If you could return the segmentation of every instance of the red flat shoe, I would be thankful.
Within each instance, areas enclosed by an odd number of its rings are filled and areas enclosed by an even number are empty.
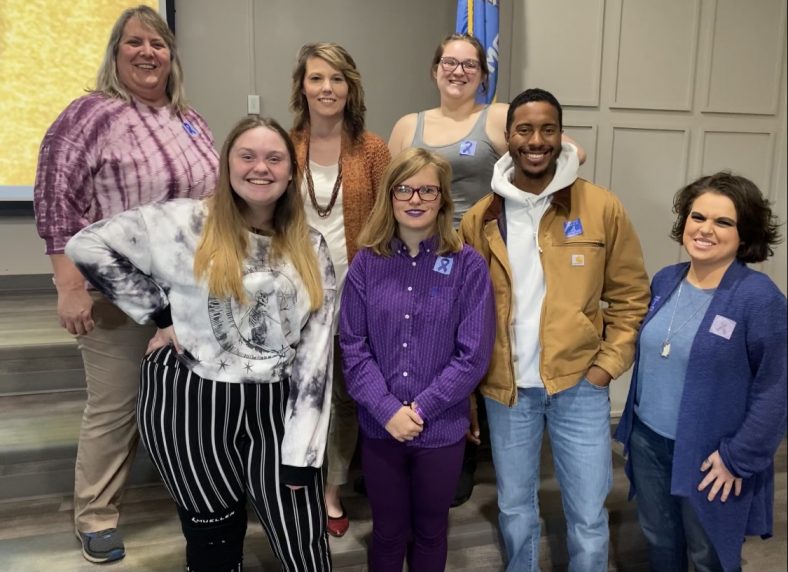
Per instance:
[[[327,531],[331,536],[339,538],[343,536],[347,531],[349,527],[349,519],[343,505],[342,508],[342,514],[338,517],[327,516]]]

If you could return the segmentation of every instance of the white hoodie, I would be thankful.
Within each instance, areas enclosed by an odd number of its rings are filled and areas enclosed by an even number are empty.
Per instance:
[[[540,220],[549,207],[554,193],[572,184],[577,178],[579,163],[576,147],[564,142],[556,166],[556,172],[552,180],[542,193],[537,195],[521,190],[513,185],[514,169],[513,160],[508,153],[502,156],[495,165],[491,185],[493,191],[505,200],[506,242],[513,283],[512,287],[513,323],[511,334],[514,376],[519,388],[544,387],[540,374],[540,358],[541,348],[539,340],[541,310],[545,294],[544,272],[541,264],[538,234]]]

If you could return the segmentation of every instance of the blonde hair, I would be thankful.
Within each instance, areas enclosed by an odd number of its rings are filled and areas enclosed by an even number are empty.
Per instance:
[[[335,43],[315,43],[303,45],[297,57],[297,62],[292,74],[290,109],[294,115],[293,131],[303,131],[309,123],[309,112],[308,103],[303,92],[303,87],[307,63],[310,58],[316,57],[322,59],[342,74],[348,85],[348,94],[344,112],[344,128],[350,137],[353,143],[357,143],[364,131],[366,107],[364,101],[364,92],[361,82],[361,76],[352,57],[345,48]]]
[[[243,303],[247,298],[242,282],[243,266],[248,253],[248,233],[251,228],[242,215],[246,204],[235,192],[230,184],[229,157],[236,140],[244,133],[254,128],[263,127],[278,133],[284,141],[288,150],[291,169],[291,179],[285,191],[276,203],[273,217],[272,260],[280,260],[285,257],[292,263],[304,283],[308,293],[312,310],[319,308],[323,302],[323,287],[316,253],[309,236],[309,230],[300,193],[300,174],[297,166],[293,144],[286,131],[274,119],[249,116],[237,123],[224,142],[220,156],[219,177],[213,196],[208,199],[208,210],[199,244],[195,252],[194,273],[197,280],[205,279],[211,295],[224,298],[231,297]]]
[[[166,88],[166,92],[171,110],[176,113],[185,113],[189,107],[187,102],[183,85],[183,72],[178,53],[174,35],[160,15],[151,7],[144,5],[140,5],[124,11],[115,23],[110,34],[103,60],[99,68],[97,75],[95,92],[100,92],[110,97],[122,99],[129,103],[133,100],[127,88],[120,80],[117,67],[117,56],[125,25],[133,18],[137,18],[141,24],[161,36],[169,49],[171,66]]]
[[[437,254],[459,252],[462,248],[462,243],[452,225],[454,207],[451,195],[451,167],[449,162],[439,155],[420,148],[406,148],[395,157],[389,165],[385,173],[371,212],[364,227],[359,234],[358,241],[359,248],[367,247],[377,254],[387,256],[391,254],[390,243],[397,231],[397,223],[394,216],[391,189],[427,167],[433,167],[437,171],[441,192],[441,202],[436,221],[436,233],[438,237]]]

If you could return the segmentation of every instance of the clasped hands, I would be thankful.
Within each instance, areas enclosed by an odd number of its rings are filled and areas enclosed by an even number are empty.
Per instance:
[[[385,428],[397,441],[401,442],[410,441],[417,437],[423,430],[424,421],[414,410],[414,403],[409,406],[404,405],[398,410],[385,426]]]

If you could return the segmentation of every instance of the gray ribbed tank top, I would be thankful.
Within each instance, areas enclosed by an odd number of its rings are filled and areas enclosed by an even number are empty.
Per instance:
[[[454,224],[456,228],[462,216],[473,204],[490,192],[493,168],[499,156],[486,133],[485,127],[489,107],[485,107],[470,132],[462,139],[454,143],[441,146],[426,145],[423,140],[424,112],[419,112],[414,136],[411,146],[422,148],[439,154],[450,162],[452,169],[452,197],[454,201]]]

